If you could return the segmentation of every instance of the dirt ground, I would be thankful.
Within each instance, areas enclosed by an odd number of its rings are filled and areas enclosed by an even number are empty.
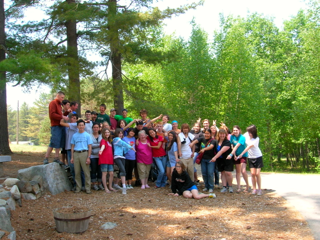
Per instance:
[[[169,188],[141,190],[138,186],[123,195],[119,192],[108,194],[102,191],[95,191],[91,194],[66,192],[55,195],[47,193],[40,199],[22,202],[22,206],[12,212],[12,225],[17,232],[17,239],[314,239],[308,225],[299,212],[294,209],[283,199],[270,190],[265,189],[262,197],[245,193],[221,194],[218,188],[214,190],[218,198],[205,198],[200,200],[188,199],[181,197],[168,196]],[[90,209],[92,214],[88,230],[81,234],[58,233],[55,228],[55,222],[53,216],[53,209],[64,207],[85,207]],[[12,155],[12,162],[4,163],[4,173],[10,177],[16,177],[18,169],[24,168],[42,163],[44,153],[25,153]],[[101,226],[107,222],[117,223],[117,227],[111,230],[102,230]],[[155,186],[152,182],[150,186]]]

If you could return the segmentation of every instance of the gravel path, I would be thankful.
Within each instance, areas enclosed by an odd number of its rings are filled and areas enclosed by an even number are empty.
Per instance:
[[[283,197],[292,205],[304,216],[308,223],[314,235],[315,239],[320,240],[320,190],[317,184],[320,182],[320,175],[310,174],[293,174],[271,173],[262,173],[262,188],[272,189],[276,191],[276,193]]]

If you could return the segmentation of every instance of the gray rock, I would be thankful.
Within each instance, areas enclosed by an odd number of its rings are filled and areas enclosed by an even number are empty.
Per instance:
[[[11,196],[6,202],[10,209],[10,210],[14,211],[15,209],[15,201]]]
[[[21,193],[27,193],[32,192],[32,187],[29,181],[26,181],[22,180],[18,182],[17,185]]]
[[[115,228],[117,225],[116,223],[111,222],[107,222],[101,226],[101,229],[106,230]]]
[[[11,197],[12,193],[9,191],[2,191],[4,192],[0,192],[0,199],[7,198]]]
[[[5,234],[5,232],[1,231],[0,232],[0,240]]]
[[[20,180],[16,178],[7,178],[4,182],[3,184],[8,187],[13,187],[11,186],[16,185],[16,183]]]
[[[0,207],[5,207],[7,203],[7,201],[2,199],[0,199]]]
[[[63,167],[62,167],[57,163],[49,163],[51,164],[34,166],[26,169],[22,169],[18,171],[18,178],[21,180],[28,181],[32,181],[36,176],[40,176],[43,180],[43,188],[50,191],[53,195],[63,192],[66,190],[69,191],[72,189],[71,184]]]
[[[16,200],[20,199],[21,197],[20,191],[19,190],[17,186],[18,185],[14,185],[11,189],[10,191],[12,195],[12,197]]]
[[[23,199],[28,200],[36,200],[37,198],[34,194],[30,193],[23,193],[21,194],[23,198]]]
[[[16,231],[11,231],[13,232],[10,232],[9,236],[8,234],[8,239],[12,240],[16,240]]]
[[[40,185],[40,188],[42,192],[43,190],[43,178],[39,175],[35,176],[34,176],[31,181],[31,184],[33,182]]]
[[[3,185],[0,184],[0,188],[3,188]]]
[[[34,184],[33,186],[32,184],[32,189],[33,189],[32,193],[34,193],[36,195],[40,193],[41,193],[41,191],[39,185],[40,184]]]
[[[5,231],[12,232],[14,230],[11,224],[10,217],[10,213],[9,215],[5,207],[0,207],[0,229],[4,230]]]

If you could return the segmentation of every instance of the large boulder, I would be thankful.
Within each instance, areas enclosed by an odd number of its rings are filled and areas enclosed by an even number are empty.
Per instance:
[[[14,230],[11,224],[10,215],[7,211],[5,207],[0,207],[0,229],[4,230],[5,231],[12,232]]]
[[[29,181],[26,181],[22,180],[18,182],[17,185],[21,193],[27,193],[32,191],[32,187]]]
[[[46,165],[40,165],[31,167],[24,169],[18,170],[18,179],[25,181],[33,181],[30,185],[35,186],[37,182],[40,186],[40,189],[43,188],[50,191],[53,195],[58,194],[66,190],[70,191],[72,187],[71,184],[63,167],[62,168],[59,164],[54,162]],[[32,192],[37,192],[39,187],[34,187]]]

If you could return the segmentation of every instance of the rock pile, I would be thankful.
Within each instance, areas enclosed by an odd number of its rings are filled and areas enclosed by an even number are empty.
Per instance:
[[[66,172],[58,163],[52,163],[45,165],[39,165],[24,169],[18,170],[18,178],[7,178],[0,187],[0,240],[8,232],[7,239],[16,240],[16,233],[12,227],[10,217],[11,219],[11,211],[15,210],[17,205],[22,207],[22,200],[34,200],[40,198],[46,190],[50,192],[54,195],[62,192],[71,190],[71,185]]]

